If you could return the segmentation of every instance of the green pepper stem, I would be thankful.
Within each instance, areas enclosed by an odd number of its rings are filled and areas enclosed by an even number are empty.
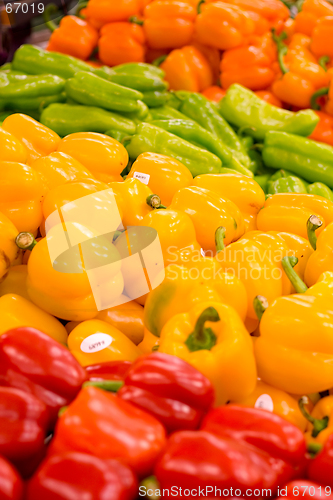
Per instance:
[[[264,144],[256,143],[257,144],[253,144],[250,148],[250,150],[255,150],[262,151],[264,148]]]
[[[289,70],[285,64],[283,59],[285,55],[286,55],[288,50],[287,46],[283,43],[283,40],[287,38],[287,34],[283,31],[279,36],[276,33],[276,31],[274,27],[272,30],[272,37],[277,46],[278,56],[278,60],[280,68],[282,73],[285,74],[289,72]]]
[[[198,2],[197,9],[197,13],[200,14],[201,12],[201,7],[205,2],[205,0],[201,0]]]
[[[256,314],[260,322],[264,313],[268,307],[269,306],[268,302],[266,298],[260,295],[259,295],[255,297],[253,303],[254,310]]]
[[[217,311],[214,307],[208,307],[202,312],[197,320],[194,330],[188,337],[185,343],[189,350],[192,352],[200,350],[210,350],[216,343],[216,336],[211,328],[205,328],[206,321],[217,322],[221,320]]]
[[[326,416],[322,419],[317,419],[312,416],[307,410],[305,406],[308,402],[308,398],[304,395],[298,402],[300,410],[302,414],[313,426],[313,430],[311,434],[312,437],[317,437],[319,433],[323,430],[328,427],[329,418],[330,417]]]
[[[222,226],[221,226],[217,228],[215,234],[215,238],[216,252],[217,254],[222,251],[225,249],[224,240],[226,236],[226,228]]]
[[[131,23],[136,24],[142,26],[144,23],[144,21],[138,17],[136,16],[132,16],[127,20]]]
[[[166,206],[163,205],[162,206],[160,197],[156,194],[151,194],[153,195],[149,195],[146,199],[146,203],[151,207],[154,209],[166,209]]]
[[[313,249],[316,250],[317,244],[317,237],[315,233],[316,230],[320,228],[323,224],[323,222],[315,215],[311,215],[308,220],[307,223],[307,233],[309,241]]]
[[[327,71],[327,64],[329,63],[330,59],[330,57],[326,55],[326,56],[319,57],[321,58],[318,60],[318,64],[326,71]]]
[[[318,90],[311,96],[310,103],[311,108],[315,110],[320,110],[321,108],[322,107],[318,104],[317,100],[319,97],[327,95],[329,92],[329,87],[324,87]]]
[[[243,137],[244,133],[247,131],[257,132],[256,131],[258,130],[254,127],[253,127],[246,125],[244,125],[238,129],[237,134],[238,136]]]
[[[17,235],[15,242],[18,248],[22,250],[30,250],[30,251],[34,248],[37,243],[35,239],[33,234],[28,232],[22,232]]]
[[[297,293],[305,293],[308,289],[308,288],[298,275],[293,268],[295,264],[296,265],[298,261],[299,260],[295,257],[284,257],[282,260],[282,265],[283,269],[287,276],[289,280],[295,289]],[[293,262],[292,259],[296,259],[296,264],[295,262],[293,266]]]
[[[51,32],[55,31],[58,27],[55,22],[50,19],[50,16],[58,11],[58,7],[54,4],[50,3],[45,9],[43,13],[43,17],[45,25],[46,25]]]
[[[109,392],[117,392],[124,384],[125,383],[121,380],[103,380],[99,381],[86,381],[83,385],[82,387],[90,387],[90,386],[99,388]]]
[[[163,55],[155,59],[152,63],[152,65],[159,67],[166,59],[169,56],[166,54],[164,55]]]
[[[307,449],[308,453],[312,454],[310,455],[315,455],[319,453],[322,449],[323,446],[319,443],[311,442],[309,444],[308,442]]]
[[[84,16],[81,15],[81,11],[88,6],[88,1],[82,1],[84,2],[79,2],[77,7],[75,15],[83,19],[84,19]]]

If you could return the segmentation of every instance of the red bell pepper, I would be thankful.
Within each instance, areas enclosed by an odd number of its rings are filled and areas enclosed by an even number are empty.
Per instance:
[[[333,433],[327,439],[322,449],[313,459],[309,461],[307,472],[308,476],[311,480],[333,488]]]
[[[0,500],[22,500],[23,496],[23,483],[21,478],[16,470],[11,463],[8,462],[4,457],[0,456]]]
[[[119,361],[111,361],[92,365],[85,367],[89,381],[117,380],[123,380],[125,376],[132,364],[130,361],[121,360]]]
[[[28,484],[25,500],[81,500],[85,499],[98,500],[134,500],[137,496],[138,483],[132,470],[127,466],[115,460],[104,460],[88,454],[72,452],[50,456],[45,460]]]
[[[267,411],[227,405],[211,411],[205,418],[199,431],[181,431],[172,435],[163,454],[156,465],[155,472],[162,489],[175,487],[179,488],[192,490],[201,488],[201,495],[221,496],[223,490],[223,496],[249,496],[247,491],[251,490],[254,497],[254,491],[260,490],[259,497],[269,497],[277,493],[277,488],[295,477],[298,471],[297,467],[304,463],[306,448],[304,437],[300,430],[282,418]]]
[[[118,393],[119,397],[145,410],[156,417],[166,428],[168,432],[186,429],[193,430],[198,428],[203,417],[214,403],[214,391],[211,382],[196,369],[178,357],[167,354],[155,352],[141,357],[135,361],[125,378],[125,384]]]
[[[85,371],[67,349],[50,337],[36,329],[25,327],[21,327],[10,330],[0,336],[0,385],[11,386],[33,394],[43,401],[49,410],[50,420],[50,426],[54,425],[59,409],[68,404],[75,398],[87,376]]]
[[[285,485],[279,489],[278,494],[277,500],[282,500],[286,499],[289,500],[294,499],[298,497],[307,500],[322,500],[326,498],[332,499],[331,487],[318,484],[311,481],[302,479],[298,479],[290,482]]]
[[[45,404],[32,394],[14,388],[0,387],[0,454],[12,462],[24,476],[29,475],[43,456],[45,449],[44,442],[48,420],[48,413]]]
[[[84,387],[59,419],[55,431],[55,435],[49,447],[50,453],[62,453],[66,451],[78,451],[91,454],[104,459],[118,459],[130,466],[138,475],[145,476],[150,474],[157,458],[165,444],[165,431],[162,425],[155,418],[130,404],[113,394],[94,387]]]

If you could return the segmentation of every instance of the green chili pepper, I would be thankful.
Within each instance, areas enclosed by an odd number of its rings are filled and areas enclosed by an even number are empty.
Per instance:
[[[150,73],[159,78],[164,78],[165,72],[160,68],[151,64],[145,63],[123,63],[125,64],[118,65],[112,68],[115,73],[120,74],[125,74],[132,75],[130,74],[140,75]]]
[[[281,165],[288,165],[288,170],[310,182],[321,182],[327,185],[328,187],[333,188],[333,147],[313,140],[284,132],[269,131],[266,135],[262,154],[265,165],[272,168],[280,169]]]
[[[136,134],[131,137],[129,144],[125,145],[131,159],[136,159],[141,153],[148,152],[160,153],[177,159],[185,165],[189,169],[193,176],[206,173],[219,173],[221,166],[221,162],[219,158],[213,154],[194,145],[162,129],[148,123],[143,123],[137,126]]]
[[[249,170],[254,174],[256,174],[261,171],[264,167],[263,161],[260,153],[257,151],[253,149],[249,149],[248,154],[251,161],[250,163]]]
[[[151,70],[149,64],[149,69],[144,69],[137,72],[135,67],[131,64],[131,68],[126,69],[126,68],[121,71],[117,71],[117,67],[113,67],[113,73],[108,79],[114,83],[137,90],[141,92],[144,92],[157,90],[162,91],[168,89],[168,83],[159,76]]]
[[[52,95],[59,94],[65,89],[65,80],[55,75],[48,75],[28,76],[24,78],[24,75],[4,75],[0,77],[0,100],[5,101],[6,99],[23,98],[33,98]]]
[[[163,105],[165,106],[156,107],[151,109],[150,112],[151,115],[153,120],[161,120],[176,119],[180,119],[189,120],[189,118],[176,109],[167,105]]]
[[[290,171],[283,169],[281,169],[276,172],[270,177],[270,181],[274,181],[279,179],[287,177],[294,176],[294,173]],[[299,177],[298,177],[306,188],[308,187],[309,183],[303,179]]]
[[[240,141],[243,147],[246,151],[250,150],[254,143],[254,140],[252,136],[247,135],[245,136],[240,136]]]
[[[204,128],[210,132],[223,142],[230,150],[233,156],[247,168],[250,164],[250,160],[237,135],[227,122],[219,114],[215,104],[210,101],[200,94],[193,93],[186,91],[178,91],[174,93],[181,102],[180,111],[184,114],[198,123]]]
[[[105,135],[107,135],[115,139],[120,142],[121,142],[126,138],[128,137],[128,134],[125,132],[118,130],[114,129],[110,129],[105,132]]]
[[[12,63],[8,63],[10,62],[6,63],[1,66],[0,67],[0,71],[12,70]]]
[[[63,92],[58,94],[46,96],[34,97],[15,97],[4,99],[0,99],[0,109],[9,110],[15,110],[16,112],[41,111],[48,106],[53,103],[62,103],[66,101],[66,94]]]
[[[310,194],[321,196],[333,202],[333,194],[331,189],[326,185],[322,183],[318,182],[311,184],[309,184],[307,188],[307,192]]]
[[[65,104],[52,104],[44,109],[41,115],[40,122],[53,130],[61,136],[65,136],[77,132],[95,132],[104,133],[108,130],[113,129],[121,131],[129,135],[134,134],[136,130],[136,126],[134,122],[115,113],[99,108],[91,106],[85,106]]]
[[[143,92],[143,97],[142,99],[145,104],[150,108],[158,107],[163,106],[167,104],[169,100],[169,92],[167,91],[153,90],[155,91],[147,91]]]
[[[269,180],[267,184],[267,194],[288,193],[302,193],[306,195],[307,191],[302,181],[298,177],[292,176],[288,176],[286,177],[282,177],[276,180]]]
[[[254,177],[254,179],[259,185],[263,190],[266,194],[267,192],[267,185],[269,181],[270,177],[270,176],[269,172],[268,174],[258,175]]]
[[[319,117],[311,110],[305,110],[294,113],[274,106],[257,97],[253,92],[238,84],[233,84],[229,88],[225,96],[217,105],[220,112],[227,121],[239,127],[249,126],[248,134],[259,140],[264,140],[266,132],[273,131],[282,131],[307,136],[311,134],[319,121]]]
[[[217,138],[211,133],[192,120],[174,119],[170,119],[168,120],[153,120],[151,123],[157,127],[162,128],[175,135],[199,147],[207,150],[216,155],[221,160],[222,165],[238,171],[243,174],[252,177],[252,173],[235,159],[229,149],[224,144],[224,143]]]
[[[137,103],[139,107],[136,111],[128,112],[121,112],[122,116],[126,117],[133,120],[146,121],[150,121],[152,118],[150,111],[146,104],[144,103],[140,100],[138,100]]]

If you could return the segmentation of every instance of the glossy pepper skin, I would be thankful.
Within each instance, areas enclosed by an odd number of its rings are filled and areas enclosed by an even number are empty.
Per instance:
[[[98,31],[90,25],[85,20],[73,15],[67,15],[62,18],[58,27],[51,34],[47,48],[48,51],[53,52],[62,53],[84,60],[88,59],[96,46],[98,41]]]
[[[70,351],[79,363],[83,366],[87,366],[101,362],[115,361],[118,360],[134,361],[141,353],[139,348],[119,330],[113,326],[101,320],[95,319],[80,322],[72,331],[68,338],[68,346]]]
[[[244,221],[241,212],[233,202],[226,198],[222,198],[214,192],[200,187],[194,186],[180,189],[175,195],[169,208],[183,211],[189,215],[194,225],[198,241],[202,248],[211,252],[215,252],[215,233],[217,228],[221,226],[226,229],[226,234],[225,243],[226,245],[238,239],[244,234],[245,230]],[[207,217],[209,221],[209,225],[207,227]],[[203,211],[203,204],[205,208]]]
[[[176,0],[154,0],[145,7],[144,12],[144,22],[143,26],[148,45],[152,49],[170,49],[181,47],[190,43],[194,32],[194,21],[196,17],[196,9],[190,3]]]
[[[333,487],[332,479],[333,459],[333,454],[332,450],[333,444],[333,435],[331,434],[328,438],[323,448],[308,465],[307,472],[309,479],[318,483],[329,487]],[[328,494],[328,488],[327,491]]]
[[[114,66],[130,62],[144,62],[146,49],[145,42],[145,37],[143,27],[131,22],[114,22],[103,26],[100,32],[100,37],[98,41],[98,56],[102,63],[109,66]]]
[[[18,265],[22,260],[22,251],[16,246],[15,239],[18,234],[18,230],[7,216],[0,212],[0,282],[5,278],[9,268],[18,258]]]
[[[284,132],[270,131],[265,135],[264,148],[262,154],[265,165],[271,168],[279,168],[283,165],[288,165],[288,170],[310,182],[321,182],[333,189],[333,182],[332,167],[333,147],[326,144],[319,143],[309,139]]]
[[[28,165],[41,156],[44,156],[56,151],[58,145],[60,141],[60,137],[53,131],[27,115],[17,113],[7,117],[2,124],[2,128],[11,133],[19,140],[22,142],[28,151],[28,156],[27,163]]]
[[[113,191],[113,192],[117,194],[121,200],[120,205],[123,214],[122,222],[125,228],[138,225],[142,220],[144,216],[150,213],[153,209],[146,201],[148,197],[153,195],[152,190],[146,185],[136,178],[131,177],[122,182],[110,182],[109,185]]]
[[[247,11],[254,12],[260,15],[269,21],[269,23],[275,25],[281,20],[283,21],[287,20],[289,16],[289,12],[286,6],[282,3],[277,0],[258,0],[254,3],[250,0],[227,0],[226,4],[227,3],[237,6]]]
[[[119,397],[146,411],[156,417],[165,427],[169,433],[179,430],[193,430],[199,427],[201,419],[214,403],[214,390],[209,380],[193,367],[179,358],[163,353],[156,352],[139,358],[132,366],[127,373],[124,380],[124,385],[118,393]]]
[[[132,364],[130,361],[125,361],[115,361],[105,362],[87,366],[85,368],[89,381],[97,381],[112,380],[123,381],[125,376]]]
[[[310,137],[311,139],[328,144],[333,146],[333,117],[328,114],[321,111],[316,111],[316,114],[319,116],[320,120],[318,124],[313,132]]]
[[[195,22],[195,36],[198,41],[203,44],[215,47],[221,50],[228,50],[239,46],[243,44],[246,37],[254,33],[255,29],[255,24],[248,13],[239,7],[222,2],[216,3],[205,3],[201,6],[201,10]]]
[[[26,497],[27,500],[35,500],[41,498],[47,498],[50,500],[79,500],[83,496],[88,495],[96,500],[102,500],[106,498],[111,494],[114,500],[135,500],[138,485],[136,477],[130,468],[116,460],[105,460],[84,453],[70,452],[66,452],[57,455],[53,455],[44,460],[41,466],[28,483]]]
[[[29,463],[37,460],[42,457],[44,449],[44,441],[48,424],[48,414],[46,406],[40,399],[34,395],[18,389],[10,387],[0,387],[0,408],[1,428],[0,433],[1,437],[0,454],[10,460],[24,475],[28,472]]]
[[[308,262],[307,266],[305,270],[304,280],[308,286],[313,286],[318,280],[322,273],[329,271],[333,272],[332,243],[333,227],[333,223],[330,223],[319,236],[317,240],[316,246],[316,250],[310,258]]]
[[[259,140],[263,140],[269,131],[279,131],[288,132],[292,134],[302,135],[306,136],[312,133],[319,120],[317,115],[312,110],[305,110],[295,113],[282,109],[277,108],[257,97],[254,93],[238,84],[233,84],[228,90],[226,96],[218,104],[218,108],[222,116],[229,122],[238,127],[249,127],[248,134]],[[280,161],[279,165],[284,164]]]
[[[29,295],[28,297],[26,286],[27,271],[27,267],[25,264],[19,265],[21,264],[10,267],[6,275],[6,279],[0,282],[0,297],[7,294],[11,294],[20,295],[29,301]]]
[[[42,96],[47,96],[59,94],[65,89],[65,80],[55,75],[49,75],[44,75],[28,76],[21,75],[18,77],[12,77],[5,75],[0,75],[0,102],[5,108],[7,100],[15,106],[15,97],[22,98],[34,98]]]
[[[315,27],[312,33],[311,50],[314,55],[319,58],[323,56],[333,57],[333,51],[331,47],[327,45],[326,41],[332,37],[333,33],[333,23],[332,18],[333,12],[331,12],[330,16],[326,16],[321,18],[317,20]]]
[[[169,156],[149,152],[139,155],[133,164],[127,178],[136,178],[147,185],[152,191],[160,196],[162,204],[168,206],[171,202],[173,197],[178,190],[191,184],[193,180],[192,175],[188,168],[179,161]]]
[[[156,476],[162,488],[167,488],[174,484],[183,489],[196,487],[219,489],[229,488],[238,489],[245,494],[246,489],[267,488],[274,494],[278,487],[295,476],[298,464],[304,461],[305,449],[305,444],[302,432],[293,425],[278,416],[262,410],[238,407],[233,405],[227,405],[211,411],[205,418],[200,431],[195,432],[187,431],[175,433],[170,439],[164,453],[158,462],[155,470]]]
[[[293,176],[288,176],[272,181],[273,180],[268,181],[267,188],[267,194],[271,195],[279,193],[301,193],[306,194],[307,192],[306,188],[304,184],[300,178]]]
[[[28,157],[28,153],[25,147],[22,142],[17,139],[14,135],[1,128],[0,129],[0,161],[8,161],[12,162],[25,163]]]
[[[309,184],[307,188],[307,192],[310,194],[315,194],[313,195],[321,196],[327,199],[332,202],[333,202],[333,195],[332,190],[325,185],[325,184],[319,182],[315,182],[317,183]]]
[[[130,135],[135,133],[135,123],[130,119],[119,115],[110,111],[93,106],[85,106],[63,103],[56,103],[49,106],[42,111],[40,119],[43,124],[54,131],[62,137],[76,133],[91,132],[104,133],[110,129],[116,130]]]
[[[229,148],[232,155],[247,168],[249,166],[250,160],[237,135],[231,127],[218,112],[215,105],[202,95],[184,91],[177,91],[176,96],[180,99],[181,103],[179,110],[180,111],[191,119],[198,122],[201,126],[213,134],[225,144],[225,149]],[[198,109],[200,109],[200,113],[198,113]]]
[[[55,432],[55,437],[50,447],[50,453],[57,453],[67,451],[76,451],[90,454],[103,459],[117,459],[129,466],[142,478],[151,473],[157,457],[165,445],[165,431],[163,427],[154,417],[114,395],[93,387],[85,387],[80,392],[78,396],[68,408],[58,421]],[[79,423],[73,429],[72,422],[73,418]]]
[[[19,389],[38,397],[46,405],[49,415],[49,425],[54,424],[60,407],[69,404],[76,396],[80,390],[83,383],[87,378],[86,373],[66,348],[40,331],[33,328],[22,327],[10,330],[0,336],[0,357],[1,361],[0,376],[1,384]],[[38,371],[31,372],[31,363],[38,367]]]
[[[184,140],[164,130],[147,123],[142,123],[137,126],[136,134],[131,137],[130,142],[126,147],[130,158],[135,160],[141,153],[149,152],[163,154],[177,159],[187,167],[193,176],[203,173],[218,173],[221,167],[221,163],[220,159],[211,153],[195,146]]]
[[[328,2],[324,0],[305,0],[300,11],[295,18],[295,31],[306,35],[310,37],[311,36],[316,25],[317,20],[322,17],[331,16],[333,15],[333,9],[332,5]]]
[[[23,483],[21,478],[17,471],[11,463],[4,458],[5,457],[0,456],[0,494],[3,500],[22,500],[23,496]]]
[[[159,347],[159,352],[163,352],[180,357],[196,368],[208,378],[214,386],[217,405],[225,404],[228,400],[246,396],[253,391],[256,381],[256,369],[251,339],[236,311],[231,307],[225,304],[216,302],[203,302],[193,307],[189,312],[176,315],[169,320],[162,329]],[[229,384],[221,384],[221,380],[225,380],[229,376]],[[210,323],[210,328],[205,328],[205,323]],[[210,321],[215,314],[214,323]]]
[[[213,73],[208,60],[205,57],[196,47],[189,45],[176,50],[172,51],[161,65],[161,69],[165,70],[165,79],[169,84],[171,90],[187,90],[193,92],[200,92],[211,86],[213,83]]]
[[[131,88],[135,89],[143,93],[156,90],[162,91],[167,89],[168,85],[163,79],[164,75],[164,71],[158,67],[150,64],[129,62],[113,67],[113,74],[109,76],[110,81]]]
[[[85,15],[90,23],[97,24],[99,27],[107,23],[121,21],[126,21],[130,16],[139,14],[141,6],[139,0],[122,0],[117,4],[112,4],[112,5],[104,0],[94,0],[87,6],[86,10]]]

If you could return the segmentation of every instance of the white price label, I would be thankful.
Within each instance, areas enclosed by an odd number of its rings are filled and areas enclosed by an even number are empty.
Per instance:
[[[138,172],[134,172],[134,173],[133,177],[143,183],[143,184],[148,185],[150,179],[150,175],[148,174]]]
[[[270,395],[266,394],[262,394],[256,401],[254,406],[255,408],[264,409],[273,413],[274,407],[273,401]]]
[[[94,353],[102,350],[108,347],[114,339],[110,335],[102,333],[95,333],[85,338],[81,343],[80,347],[82,352],[89,353]]]

